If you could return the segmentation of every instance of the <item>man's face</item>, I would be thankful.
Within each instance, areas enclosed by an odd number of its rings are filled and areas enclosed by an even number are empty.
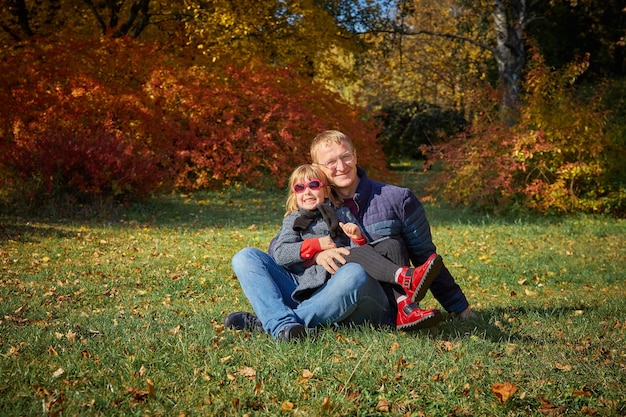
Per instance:
[[[320,164],[331,183],[343,197],[350,197],[354,192],[358,183],[357,178],[357,161],[356,152],[347,144],[342,142],[320,145],[316,150],[315,155],[316,163]]]

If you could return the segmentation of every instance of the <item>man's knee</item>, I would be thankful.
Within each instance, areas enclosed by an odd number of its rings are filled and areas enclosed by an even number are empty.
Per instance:
[[[353,263],[349,263],[342,266],[334,275],[329,282],[335,280],[335,284],[343,286],[349,289],[359,288],[368,284],[371,279],[360,264]]]
[[[256,248],[251,247],[247,247],[242,249],[233,256],[231,262],[234,269],[236,270],[240,268],[258,262],[263,254],[263,252]]]

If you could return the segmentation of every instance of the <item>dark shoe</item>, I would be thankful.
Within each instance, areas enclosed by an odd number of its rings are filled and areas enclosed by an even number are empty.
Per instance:
[[[294,324],[289,324],[283,327],[279,332],[277,339],[283,341],[288,342],[296,340],[305,338],[307,336],[306,329],[304,326],[298,323],[292,323]]]
[[[419,303],[425,296],[433,281],[439,273],[443,265],[442,257],[434,253],[424,264],[416,268],[404,267],[397,279],[398,283],[402,286],[407,295],[412,302]]]
[[[421,329],[435,326],[441,322],[444,317],[438,309],[420,309],[417,304],[413,303],[412,304],[408,298],[398,303],[398,312],[396,322],[396,330],[410,330]]]
[[[234,312],[227,315],[224,321],[224,326],[230,329],[237,330],[256,331],[263,332],[264,330],[262,324],[255,314],[250,313],[246,312]]]

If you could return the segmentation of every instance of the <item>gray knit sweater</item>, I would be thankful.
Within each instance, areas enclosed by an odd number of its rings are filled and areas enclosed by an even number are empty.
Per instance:
[[[312,293],[326,282],[330,275],[322,266],[315,264],[306,268],[305,261],[301,256],[301,248],[304,240],[312,238],[318,238],[331,235],[329,229],[321,217],[315,219],[307,229],[301,232],[293,230],[294,221],[300,216],[300,212],[292,212],[284,218],[280,232],[276,239],[273,256],[277,263],[296,275],[298,280],[298,285],[291,297],[297,302],[301,302],[308,298]],[[345,223],[351,222],[359,224],[347,207],[342,207],[335,210],[339,221]],[[344,233],[340,233],[334,240],[337,247],[351,247],[356,246]]]

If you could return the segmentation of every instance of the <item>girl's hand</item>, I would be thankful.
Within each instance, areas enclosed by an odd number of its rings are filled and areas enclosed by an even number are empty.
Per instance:
[[[336,248],[336,245],[330,236],[323,236],[325,237],[318,238],[321,250],[323,251],[328,249],[332,249]]]
[[[347,236],[352,240],[358,240],[362,238],[362,234],[360,229],[359,226],[354,223],[344,223],[340,222],[339,224],[342,229]]]

